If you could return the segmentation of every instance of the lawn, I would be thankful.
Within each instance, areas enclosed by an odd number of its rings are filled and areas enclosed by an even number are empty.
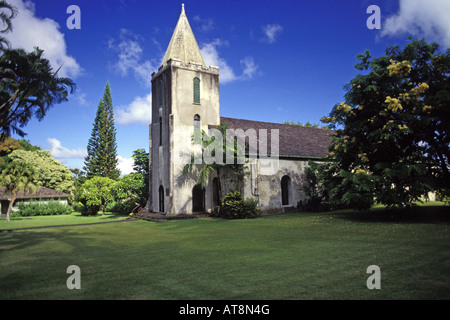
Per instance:
[[[40,217],[33,216],[25,217],[15,216],[11,218],[11,222],[7,223],[5,219],[0,219],[0,230],[14,229],[25,228],[32,228],[49,226],[53,226],[72,225],[94,223],[121,220],[128,218],[126,215],[124,215],[108,212],[104,215],[99,214],[95,216],[84,216],[79,212],[73,212],[72,214],[66,215],[60,215],[38,216]]]
[[[281,214],[246,220],[228,220],[208,218],[189,220],[174,220],[160,223],[143,221],[0,232],[0,291],[2,299],[238,299],[284,299],[450,299],[450,215],[448,206],[429,206],[400,212],[392,212],[377,208],[368,213],[357,213],[346,211],[327,213],[297,213]],[[81,271],[81,290],[68,290],[66,268],[71,265],[78,265]],[[371,265],[379,265],[381,273],[381,289],[368,290],[366,268]]]

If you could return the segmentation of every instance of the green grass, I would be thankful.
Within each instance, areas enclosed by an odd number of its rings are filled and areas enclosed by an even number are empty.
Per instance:
[[[72,214],[66,215],[33,216],[25,217],[15,216],[11,217],[11,221],[9,223],[4,219],[0,219],[0,230],[13,229],[24,228],[39,227],[50,226],[67,225],[84,224],[110,221],[126,219],[127,216],[114,213],[108,212],[104,215],[99,214],[95,216],[84,216],[78,212],[73,212]]]
[[[327,213],[296,213],[276,215],[247,220],[200,219],[192,220],[176,220],[160,223],[141,221],[119,223],[0,232],[0,292],[3,299],[297,299],[450,299],[450,215],[448,207],[430,206],[402,211],[387,211],[379,207],[366,214],[346,211]],[[370,290],[366,288],[367,268],[371,265],[378,265],[381,270],[381,290]],[[66,286],[68,265],[78,265],[81,270],[81,290],[69,290]]]

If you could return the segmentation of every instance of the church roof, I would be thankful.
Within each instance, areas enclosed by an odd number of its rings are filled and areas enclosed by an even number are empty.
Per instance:
[[[205,67],[205,64],[196,40],[191,28],[184,9],[184,4],[182,4],[182,11],[176,26],[162,62],[162,65],[165,66],[168,60],[173,59],[180,60],[183,64],[194,63],[199,64]]]
[[[322,158],[328,155],[328,147],[331,143],[331,136],[334,132],[333,130],[284,124],[248,120],[224,117],[221,117],[221,124],[227,123],[227,129],[241,129],[245,131],[249,129],[255,129],[257,134],[259,134],[259,129],[267,129],[267,155],[271,156],[271,130],[275,129],[279,130],[279,157],[311,158]]]

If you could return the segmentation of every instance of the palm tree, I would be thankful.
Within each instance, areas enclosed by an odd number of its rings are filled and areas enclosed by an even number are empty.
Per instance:
[[[28,163],[24,162],[14,161],[8,161],[0,165],[1,172],[0,175],[0,184],[6,188],[6,193],[11,193],[12,196],[8,207],[6,221],[10,223],[10,218],[11,210],[16,199],[18,191],[27,191],[34,194],[38,187],[35,183],[36,179],[36,173],[32,165]]]
[[[42,57],[43,51],[36,47],[33,52],[27,53],[22,49],[5,49],[0,57],[0,141],[13,132],[23,137],[26,133],[22,129],[32,117],[36,117],[40,121],[44,118],[49,108],[55,104],[67,101],[68,94],[74,92],[76,85],[71,79],[57,76],[59,69],[54,72],[48,60]]]
[[[9,4],[5,1],[4,0],[0,0],[0,26],[3,26],[4,28],[0,30],[0,33],[5,33],[12,30],[12,25],[11,20],[15,17],[17,13],[17,9]],[[4,38],[0,36],[0,49],[3,48],[3,45],[9,45],[8,41]]]
[[[226,168],[230,169],[234,176],[230,178],[239,184],[247,173],[246,173],[244,165],[240,163],[242,159],[238,159],[238,142],[234,139],[230,141],[227,141],[227,136],[226,131],[228,126],[225,122],[217,127],[221,134],[222,138],[220,145],[221,150],[212,149],[212,156],[221,151],[223,158],[220,162],[207,163],[202,155],[201,157],[202,163],[195,166],[194,155],[191,156],[191,161],[183,167],[183,175],[194,172],[194,168],[197,168],[197,183],[201,188],[205,187],[210,177],[211,173],[216,172],[218,181],[219,208],[222,208],[222,193],[221,172]],[[197,137],[194,133],[193,140],[201,139],[202,152],[214,142],[214,140],[207,136],[207,132],[201,131],[201,138]],[[233,163],[227,163],[226,158],[227,154],[233,154]]]

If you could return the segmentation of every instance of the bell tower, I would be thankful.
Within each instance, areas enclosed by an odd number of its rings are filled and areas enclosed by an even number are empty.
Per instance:
[[[206,67],[198,45],[187,18],[183,3],[181,13],[161,65],[158,70],[152,74],[152,122],[150,128],[150,182],[149,209],[154,212],[160,212],[174,214],[188,214],[193,212],[193,191],[196,185],[196,178],[182,173],[185,163],[181,158],[182,154],[189,155],[192,150],[191,139],[195,129],[208,130],[208,125],[220,125],[219,80],[219,68],[212,66]],[[211,207],[207,190],[203,202],[203,212]],[[195,200],[197,206],[199,201]]]

